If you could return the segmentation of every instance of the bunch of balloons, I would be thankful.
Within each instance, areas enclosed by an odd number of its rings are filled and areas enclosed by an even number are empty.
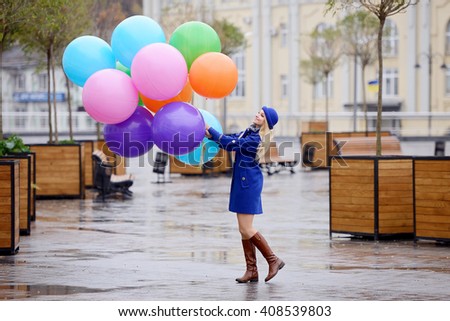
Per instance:
[[[110,45],[99,37],[88,35],[79,37],[70,42],[64,52],[62,60],[63,69],[69,79],[78,86],[83,87],[82,98],[86,112],[95,120],[104,124],[104,136],[109,148],[114,152],[125,157],[135,157],[145,154],[156,144],[162,151],[174,155],[183,162],[192,165],[198,165],[209,161],[218,151],[218,145],[205,138],[205,121],[221,132],[221,125],[214,116],[207,111],[198,109],[191,104],[193,92],[206,98],[220,99],[228,95],[235,89],[238,78],[237,68],[232,60],[221,52],[221,42],[215,30],[204,22],[192,21],[180,25],[173,33],[168,42],[161,26],[149,17],[138,15],[127,18],[117,25],[113,32]]]

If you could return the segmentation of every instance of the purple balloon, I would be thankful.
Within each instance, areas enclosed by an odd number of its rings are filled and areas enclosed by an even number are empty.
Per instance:
[[[133,114],[126,120],[117,124],[106,124],[104,127],[104,136],[106,144],[112,152],[124,157],[137,157],[146,153],[154,146],[152,130],[151,129],[154,117],[145,107],[138,106]]]
[[[172,102],[163,106],[155,115],[152,128],[154,143],[163,151],[172,155],[182,155],[190,152],[200,145],[205,135],[205,123],[199,110],[190,104],[185,102]]]

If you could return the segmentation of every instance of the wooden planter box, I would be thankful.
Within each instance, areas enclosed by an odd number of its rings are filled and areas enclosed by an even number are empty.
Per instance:
[[[1,160],[17,160],[19,163],[19,185],[20,195],[19,199],[20,207],[19,209],[20,235],[30,235],[31,229],[32,214],[35,213],[35,190],[33,185],[34,183],[34,166],[35,168],[34,159],[35,161],[34,154],[19,154],[15,155],[9,155],[0,157]]]
[[[32,152],[36,153],[36,183],[37,187],[36,196],[37,199],[53,198],[85,198],[85,185],[84,180],[85,174],[85,166],[84,143],[77,143],[75,144],[60,145],[56,144],[35,144],[29,146]]]
[[[33,152],[29,152],[27,153],[31,158],[31,177],[32,181],[31,196],[31,202],[30,206],[31,214],[31,221],[35,221],[36,219],[36,154]]]
[[[84,161],[85,165],[84,178],[85,187],[89,187],[89,188],[93,186],[94,174],[94,167],[92,158],[92,154],[97,147],[97,142],[93,140],[79,140],[76,142],[85,144],[84,145]]]
[[[20,198],[19,181],[20,177],[19,170],[19,161],[15,160],[7,160],[9,161],[0,160],[0,254],[7,255],[16,254],[19,248],[20,234],[19,212],[20,206],[19,196]]]
[[[414,229],[413,174],[413,162],[412,157],[402,156],[348,156],[332,160],[329,174],[330,206],[330,237],[335,233],[343,233],[358,236],[372,237],[376,240],[382,238],[398,238],[413,237]]]
[[[414,233],[415,239],[427,239],[441,241],[450,241],[450,157],[414,157],[415,207]]]

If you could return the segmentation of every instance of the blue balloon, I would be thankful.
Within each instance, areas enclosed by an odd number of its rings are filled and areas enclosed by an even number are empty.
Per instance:
[[[180,155],[174,155],[177,159],[186,164],[194,166],[198,166],[203,164],[211,160],[216,156],[220,149],[217,143],[205,137],[202,142],[201,145],[188,154]],[[203,109],[199,109],[200,113],[201,113],[206,124],[210,125],[212,127],[220,133],[224,133],[220,123],[214,115]]]
[[[147,16],[139,15],[135,15],[124,20],[116,26],[112,34],[111,43],[112,50],[118,60],[122,64],[127,68],[131,68],[132,60],[139,50],[148,45],[154,43],[166,43],[166,40],[164,32],[160,25],[155,21]]]
[[[88,78],[97,71],[110,68],[115,69],[116,64],[116,60],[111,47],[107,42],[100,38],[93,36],[82,36],[71,41],[64,51],[62,61],[63,70],[69,79],[78,86],[83,87]]]

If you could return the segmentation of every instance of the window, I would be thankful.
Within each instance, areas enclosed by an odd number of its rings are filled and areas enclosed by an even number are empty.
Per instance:
[[[314,46],[320,51],[326,44],[325,39],[324,40],[322,36],[315,38],[315,42]],[[330,28],[327,24],[323,23],[321,23],[316,27],[316,31],[319,35],[323,33],[326,29]]]
[[[337,52],[339,51],[339,46],[338,35],[336,26],[330,25],[331,24],[320,23],[316,28],[314,32],[313,39],[310,49],[311,54],[320,58],[324,58],[326,60],[332,59],[332,58],[337,56]]]
[[[39,120],[40,126],[41,128],[45,128],[49,126],[49,124],[47,114],[48,110],[45,108],[41,108],[40,111]]]
[[[242,47],[240,50],[231,55],[231,57],[235,63],[238,71],[238,81],[234,90],[233,91],[230,95],[230,97],[245,97],[245,84],[246,80],[245,67],[245,59],[244,50]]]
[[[325,98],[326,96],[326,85],[327,80],[323,79],[322,81],[318,82],[315,86],[314,93],[316,98]],[[334,82],[332,73],[330,73],[328,77],[328,98],[333,97],[333,86]]]
[[[48,79],[47,74],[39,74],[38,77],[38,86],[39,90],[47,90],[48,88]]]
[[[285,75],[281,75],[280,79],[281,87],[281,99],[287,99],[288,97],[288,77]]]
[[[15,80],[15,89],[18,90],[24,90],[25,88],[25,75],[23,74],[17,74],[13,77],[15,77],[14,82]]]
[[[398,52],[398,30],[396,25],[392,20],[388,19],[387,18],[384,28],[385,34],[383,38],[383,52],[384,56],[397,56]]]
[[[285,23],[281,23],[280,26],[280,42],[281,47],[286,47],[288,43],[288,31],[287,27]]]
[[[384,69],[383,76],[383,85],[384,89],[383,92],[383,96],[388,97],[393,97],[398,96],[398,70],[396,69]]]
[[[16,129],[22,129],[26,128],[26,115],[27,109],[24,107],[15,107],[14,110],[17,114],[18,113],[20,114],[15,117],[14,118],[14,124]]]
[[[450,55],[450,20],[447,24],[445,38],[445,51],[446,55]]]

